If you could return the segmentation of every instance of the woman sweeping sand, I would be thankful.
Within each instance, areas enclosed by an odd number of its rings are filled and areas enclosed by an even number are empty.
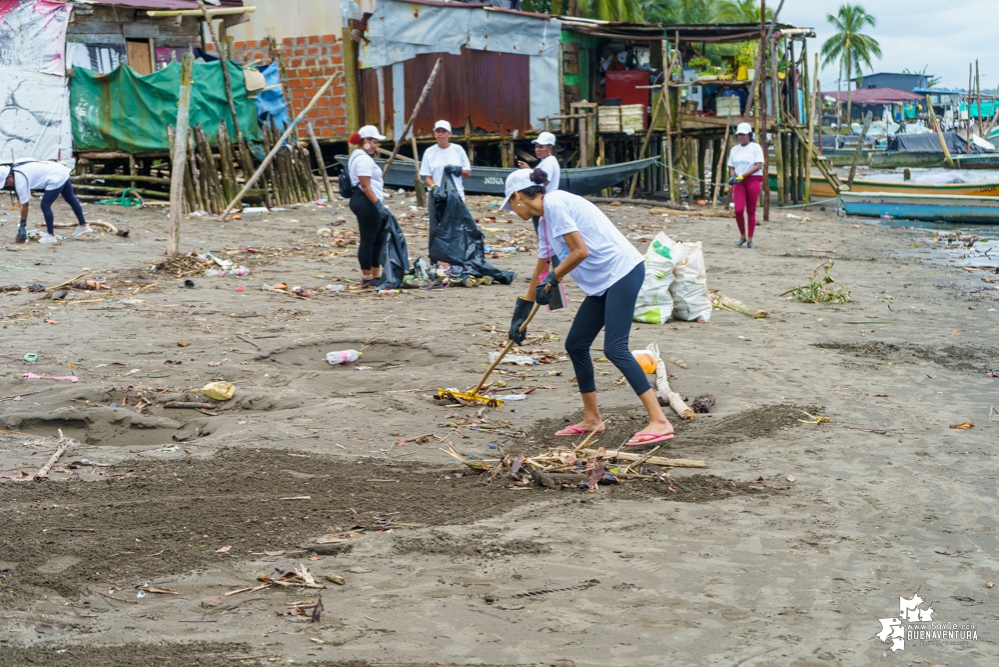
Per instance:
[[[539,245],[538,261],[526,296],[518,299],[508,337],[521,343],[527,333],[518,331],[536,304],[547,305],[560,289],[559,282],[568,274],[586,295],[564,343],[574,368],[584,408],[584,420],[560,431],[555,435],[570,436],[603,432],[603,421],[599,412],[590,347],[600,331],[604,330],[604,353],[626,378],[648,412],[649,424],[626,443],[635,446],[660,442],[673,438],[673,427],[664,415],[644,372],[630,352],[628,343],[634,307],[645,275],[644,258],[596,206],[579,196],[564,191],[544,192],[549,177],[542,169],[514,171],[506,180],[506,198],[501,209],[512,211],[525,221],[537,215],[540,219],[538,231]],[[552,256],[560,260],[557,267],[543,275]]]

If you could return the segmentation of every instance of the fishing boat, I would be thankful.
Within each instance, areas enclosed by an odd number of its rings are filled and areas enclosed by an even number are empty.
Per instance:
[[[912,194],[881,192],[843,192],[840,196],[845,212],[849,215],[868,217],[882,217],[886,215],[899,219],[929,221],[939,221],[953,223],[999,224],[999,198],[992,196],[971,196],[936,194]]]
[[[854,181],[851,193],[888,193],[926,195],[954,195],[972,197],[999,197],[999,181],[971,183],[937,184],[922,184],[909,181],[894,181],[857,178]],[[819,172],[811,174],[810,192],[812,200],[827,198],[834,198],[838,194]],[[770,172],[770,190],[776,192],[777,185],[776,172]]]
[[[999,152],[995,153],[987,153],[967,155],[952,156],[956,166],[961,169],[999,169]]]
[[[655,157],[622,163],[592,167],[565,169],[561,171],[559,189],[579,195],[592,194],[619,184],[656,162]],[[463,178],[463,185],[465,192],[471,194],[504,195],[506,177],[514,170],[505,168],[473,166],[470,177]],[[414,184],[414,166],[412,160],[401,161],[397,159],[391,166],[385,177],[386,185],[395,188],[412,188]],[[350,156],[339,155],[335,159],[345,168]],[[385,159],[375,159],[376,164],[384,168]]]

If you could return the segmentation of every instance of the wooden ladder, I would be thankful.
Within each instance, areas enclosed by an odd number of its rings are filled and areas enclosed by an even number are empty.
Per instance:
[[[822,155],[813,154],[815,164],[825,179],[837,194],[849,190],[849,188],[843,184],[839,177],[832,171],[826,157]],[[791,125],[792,131],[803,144],[808,145],[808,141],[807,137],[799,126]],[[809,146],[810,151],[816,150],[813,146]]]

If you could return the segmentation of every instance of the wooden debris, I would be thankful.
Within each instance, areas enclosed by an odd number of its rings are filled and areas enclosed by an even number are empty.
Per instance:
[[[695,412],[687,406],[679,395],[672,391],[669,385],[665,368],[665,364],[660,357],[657,344],[653,343],[646,348],[654,357],[657,361],[656,372],[656,382],[659,393],[667,401],[670,406],[682,419],[689,420],[696,420]]]
[[[722,295],[715,290],[709,290],[711,302],[714,307],[730,310],[748,315],[757,319],[770,318],[770,313],[764,310],[755,310],[745,304],[739,300]]]
[[[669,459],[656,456],[646,459],[646,463],[653,465],[673,467],[683,467],[708,468],[707,462],[699,460],[677,459]],[[645,456],[628,452],[615,452],[611,453],[603,452],[599,457],[605,459],[617,459],[625,461],[637,461]],[[592,455],[597,454],[596,450],[588,449],[583,452]]]

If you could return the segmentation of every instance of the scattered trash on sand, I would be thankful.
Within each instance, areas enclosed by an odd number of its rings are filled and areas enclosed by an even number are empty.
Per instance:
[[[235,390],[235,386],[230,383],[222,381],[210,383],[201,388],[201,392],[213,399],[222,401],[229,400],[233,397]]]

